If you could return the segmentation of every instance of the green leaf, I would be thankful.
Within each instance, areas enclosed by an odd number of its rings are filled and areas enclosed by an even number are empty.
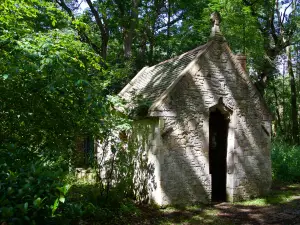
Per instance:
[[[65,202],[65,197],[62,195],[60,195],[59,201],[63,203]]]
[[[2,80],[6,80],[9,76],[8,74],[4,74],[0,76],[4,79]]]
[[[67,184],[62,187],[56,187],[57,191],[58,189],[60,193],[64,195],[66,195],[71,186],[72,185]]]
[[[53,216],[59,205],[59,199],[56,199],[52,207],[52,216]]]
[[[24,211],[27,212],[28,208],[28,202],[24,203]]]
[[[41,206],[42,200],[39,196],[38,198],[36,198],[33,202],[34,206],[37,208],[39,208]]]
[[[55,26],[57,21],[56,20],[52,20],[51,25],[52,23],[53,28]]]

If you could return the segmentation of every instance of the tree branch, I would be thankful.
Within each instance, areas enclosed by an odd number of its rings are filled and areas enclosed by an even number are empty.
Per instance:
[[[56,0],[56,3],[62,7],[68,14],[72,19],[73,20],[75,19],[74,15],[72,11],[66,4],[64,1],[65,0]]]
[[[94,17],[96,21],[96,23],[101,33],[106,35],[106,29],[105,31],[104,26],[102,22],[98,12],[93,5],[91,1],[92,0],[86,0],[86,1],[88,4]]]
[[[184,13],[181,13],[177,18],[171,21],[170,22],[160,26],[157,26],[156,29],[161,29],[165,27],[170,26],[181,20],[183,17]]]
[[[277,36],[275,27],[274,22],[274,16],[275,12],[273,12],[272,13],[270,23],[271,33],[273,40],[274,38],[275,45],[277,45],[278,41],[278,36]],[[275,7],[277,8],[275,10],[278,14],[278,10],[277,9],[279,8]],[[278,1],[278,0],[276,2],[277,5]]]
[[[90,45],[97,54],[100,54],[100,50],[99,50],[98,46],[93,43],[92,42],[89,38],[87,34],[81,29],[80,28],[76,28],[77,31],[79,36],[80,36],[81,41],[86,43]],[[63,8],[68,14],[72,19],[73,22],[75,19],[75,17],[72,11],[66,4],[64,0],[55,0],[57,4]]]
[[[286,15],[286,10],[292,5],[293,1],[294,0],[292,0],[290,4],[285,8],[282,18],[282,20],[280,20],[280,23],[283,24],[284,19]]]
[[[98,12],[92,3],[91,0],[86,0],[93,15],[96,21],[96,25],[97,25],[100,31],[101,37],[101,55],[103,59],[106,59],[107,53],[107,49],[109,38],[109,34],[107,24],[105,19],[102,20],[106,23],[103,24],[103,23],[100,16]]]

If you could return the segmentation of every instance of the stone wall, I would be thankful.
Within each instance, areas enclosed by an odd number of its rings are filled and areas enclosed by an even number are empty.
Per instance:
[[[96,155],[98,163],[98,172],[99,177],[106,187],[108,182],[114,188],[119,188],[128,193],[133,194],[138,202],[149,202],[152,194],[160,193],[159,186],[159,170],[160,160],[155,156],[159,155],[161,147],[159,129],[159,118],[145,118],[145,119],[134,121],[132,125],[133,125],[132,133],[128,133],[126,138],[129,139],[127,144],[120,142],[120,134],[116,132],[111,133],[109,138],[103,142],[97,141]],[[82,176],[86,175],[84,171],[78,170],[77,173]],[[112,145],[117,146],[116,150],[112,150]]]
[[[209,161],[208,157],[209,149],[209,113],[211,108],[217,105],[221,100],[224,106],[230,110],[230,118],[227,153],[227,194],[229,200],[234,201],[245,199],[263,194],[270,188],[271,178],[270,146],[271,124],[271,118],[260,96],[241,66],[233,58],[226,43],[214,41],[205,54],[195,60],[188,71],[164,100],[152,111],[158,115],[163,115],[164,111],[169,113],[160,118],[160,134],[157,138],[161,138],[159,147],[155,150],[157,162],[155,167],[159,188],[153,196],[154,200],[161,205],[172,204],[189,204],[199,202],[209,203],[211,196],[211,177],[209,173]]]
[[[226,189],[228,200],[235,201],[251,198],[265,193],[269,190],[271,183],[271,167],[270,154],[271,116],[268,111],[258,92],[253,85],[243,68],[231,53],[226,43],[221,41],[213,41],[204,53],[197,57],[190,64],[176,84],[172,84],[173,88],[149,112],[150,117],[135,122],[131,141],[127,150],[131,154],[130,163],[132,171],[129,178],[133,180],[134,191],[138,199],[147,201],[151,200],[160,205],[179,204],[209,203],[211,199],[211,175],[209,169],[209,120],[210,112],[217,108],[221,110],[230,119],[227,142],[227,178]],[[98,158],[102,158],[103,151],[98,150]],[[103,160],[104,164],[109,160]]]

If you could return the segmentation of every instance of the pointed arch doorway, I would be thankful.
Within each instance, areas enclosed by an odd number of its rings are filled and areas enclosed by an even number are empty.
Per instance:
[[[211,177],[211,198],[212,202],[218,202],[227,201],[226,185],[227,183],[227,153],[229,125],[231,111],[223,103],[221,97],[217,105],[210,108],[209,123],[209,166]]]

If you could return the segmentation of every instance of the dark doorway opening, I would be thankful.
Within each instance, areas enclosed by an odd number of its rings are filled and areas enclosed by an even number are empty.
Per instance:
[[[212,201],[214,202],[227,201],[226,194],[226,185],[227,163],[226,157],[227,155],[227,142],[229,121],[226,117],[221,111],[216,108],[214,111],[210,112],[209,125],[209,166],[211,176],[212,194]]]

